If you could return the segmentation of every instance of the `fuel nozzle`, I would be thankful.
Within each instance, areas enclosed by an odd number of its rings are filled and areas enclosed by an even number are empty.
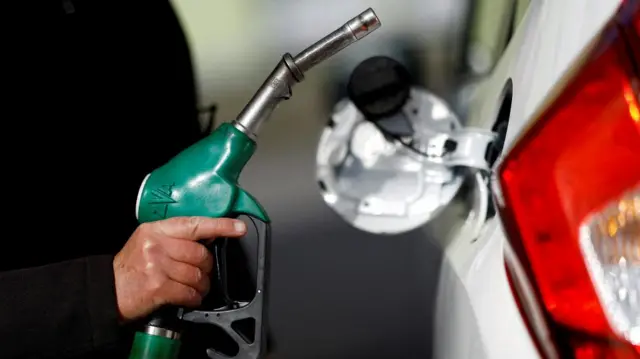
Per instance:
[[[380,27],[381,23],[373,10],[369,8],[317,42],[307,48],[294,57],[288,53],[284,54],[281,60],[241,112],[233,123],[236,128],[255,140],[262,124],[268,119],[275,108],[281,101],[289,99],[292,95],[291,87],[296,83],[303,81],[305,73],[318,64],[329,58],[346,47],[363,38]]]

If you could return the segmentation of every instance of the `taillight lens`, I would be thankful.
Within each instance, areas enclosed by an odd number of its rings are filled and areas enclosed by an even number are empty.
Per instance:
[[[578,65],[559,96],[509,152],[498,169],[505,205],[501,212],[510,241],[528,267],[530,276],[550,320],[565,333],[562,345],[576,358],[636,358],[640,353],[640,108],[638,104],[638,59],[634,59],[635,41],[623,36],[619,24],[614,24],[606,30],[589,56]]]
[[[607,206],[596,211],[581,224],[579,235],[580,245],[588,270],[609,323],[618,334],[626,338],[633,344],[640,344],[640,188],[636,188],[622,195],[619,199],[612,201]]]

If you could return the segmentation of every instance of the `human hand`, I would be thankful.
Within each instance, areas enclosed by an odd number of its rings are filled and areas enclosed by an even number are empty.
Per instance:
[[[129,321],[143,317],[166,304],[191,307],[198,306],[208,291],[210,283],[209,274],[213,267],[213,259],[209,251],[199,240],[212,240],[218,237],[242,237],[246,232],[246,226],[243,221],[225,218],[216,219],[203,217],[176,217],[170,219],[142,224],[136,229],[122,249],[114,258],[113,264],[117,302],[122,321]]]

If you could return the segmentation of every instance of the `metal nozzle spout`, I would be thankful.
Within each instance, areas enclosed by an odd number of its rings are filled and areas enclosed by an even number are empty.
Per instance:
[[[300,82],[304,79],[304,73],[316,65],[332,56],[344,48],[361,39],[381,26],[380,21],[373,10],[369,8],[314,44],[304,50],[294,57],[287,53],[279,63],[235,120],[233,126],[255,140],[261,126],[270,116],[275,107],[282,101],[290,98],[292,94],[291,88],[295,83]]]
[[[363,38],[380,27],[381,23],[373,10],[370,8],[350,20],[341,27],[301,52],[293,58],[295,63],[302,73],[307,71],[319,63],[327,59],[346,47]]]
[[[356,17],[349,21],[346,25],[350,28],[357,40],[361,39],[381,26],[381,23],[379,19],[376,15],[372,8],[368,9]]]

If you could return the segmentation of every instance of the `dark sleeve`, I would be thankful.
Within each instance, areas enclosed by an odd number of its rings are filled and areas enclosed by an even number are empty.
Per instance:
[[[0,357],[5,359],[33,357],[68,357],[116,346],[120,333],[111,256],[94,256],[38,267],[11,271],[0,273],[0,336],[2,344],[0,348]]]

